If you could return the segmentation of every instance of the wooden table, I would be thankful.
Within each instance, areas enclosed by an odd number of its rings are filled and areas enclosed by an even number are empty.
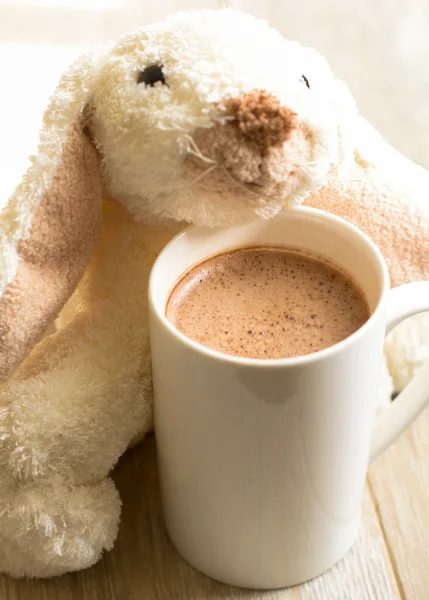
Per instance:
[[[358,542],[343,560],[328,573],[304,585],[287,590],[264,592],[242,590],[223,585],[209,579],[195,571],[178,556],[166,536],[163,526],[157,476],[155,442],[152,436],[123,457],[114,474],[124,505],[121,528],[115,548],[90,570],[44,581],[30,581],[14,580],[6,576],[0,577],[0,600],[277,600],[429,600],[429,411],[426,411],[406,434],[377,461],[370,470],[363,506],[363,524]]]

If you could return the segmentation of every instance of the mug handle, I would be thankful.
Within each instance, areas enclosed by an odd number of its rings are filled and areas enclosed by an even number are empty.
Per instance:
[[[370,454],[370,462],[376,459],[397,437],[401,435],[418,416],[429,402],[429,361],[421,368],[413,379],[391,404],[376,417]],[[386,335],[403,320],[416,314],[429,310],[429,282],[416,282],[399,286],[390,290],[387,303]]]

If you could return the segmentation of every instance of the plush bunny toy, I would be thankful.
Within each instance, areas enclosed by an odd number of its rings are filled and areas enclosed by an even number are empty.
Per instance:
[[[150,267],[162,247],[185,223],[225,226],[274,216],[285,207],[303,202],[338,213],[364,229],[380,247],[388,261],[393,284],[428,277],[429,175],[390,149],[358,114],[346,87],[334,78],[324,60],[314,51],[288,41],[268,25],[252,17],[228,10],[182,12],[122,38],[116,45],[82,57],[64,75],[45,114],[38,155],[0,215],[0,460],[0,570],[16,576],[51,576],[92,565],[115,542],[121,505],[109,472],[130,443],[152,428],[152,393],[146,305],[147,285]],[[389,343],[388,358],[391,372],[402,387],[424,351],[409,352],[410,329]],[[57,332],[43,336],[58,315]],[[382,398],[389,398],[391,380],[387,378]]]

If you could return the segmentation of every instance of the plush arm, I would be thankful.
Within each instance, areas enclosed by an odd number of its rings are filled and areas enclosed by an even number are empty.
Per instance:
[[[412,281],[429,279],[429,172],[416,165],[391,148],[365,120],[360,119],[356,128],[356,137],[357,141],[353,159],[350,164],[333,172],[330,184],[308,198],[305,204],[328,210],[353,223],[366,232],[381,250],[388,264],[392,286]]]

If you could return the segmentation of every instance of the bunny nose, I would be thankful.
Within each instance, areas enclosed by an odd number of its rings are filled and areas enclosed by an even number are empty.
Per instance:
[[[297,115],[289,109],[282,106],[277,98],[264,90],[254,90],[250,93],[225,101],[225,108],[228,115],[234,117],[234,123],[245,136],[258,145],[264,154],[271,148],[283,144],[290,136],[292,132],[297,126]]]

